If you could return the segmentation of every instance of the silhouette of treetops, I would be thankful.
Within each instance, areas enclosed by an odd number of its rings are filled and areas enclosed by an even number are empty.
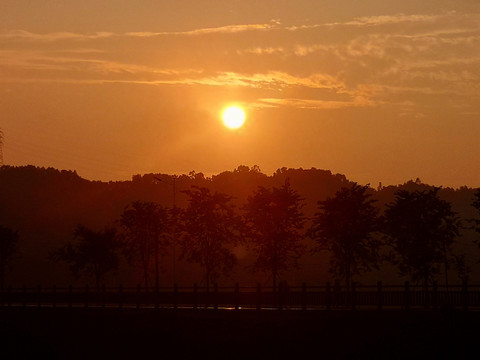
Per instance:
[[[204,270],[204,277],[207,288],[222,275],[229,275],[237,261],[231,250],[231,246],[236,244],[239,240],[241,222],[231,202],[232,197],[225,194],[216,192],[212,194],[208,188],[192,186],[190,190],[183,191],[188,197],[188,206],[181,214],[181,230],[180,243],[182,250],[180,258],[201,265]]]
[[[168,209],[152,202],[143,202],[137,201],[126,207],[119,221],[124,231],[123,235],[123,249],[129,263],[139,265],[142,270],[145,286],[149,287],[149,281],[153,259],[155,282],[155,286],[157,290],[159,286],[160,258],[167,254],[170,241],[170,222]]]
[[[247,202],[243,208],[245,223],[244,232],[250,247],[254,250],[256,257],[253,266],[254,270],[270,273],[274,290],[282,272],[299,267],[298,260],[305,251],[305,246],[300,242],[304,239],[303,228],[305,218],[301,210],[303,206],[302,198],[292,189],[288,180],[279,188],[274,187],[270,189],[259,187],[252,196],[248,197]]]
[[[18,241],[19,239],[18,232],[3,226],[0,226],[0,289],[4,290],[5,280],[5,276],[8,270],[12,270],[14,257],[18,252]]]
[[[459,234],[460,222],[450,203],[438,197],[439,188],[428,190],[411,192],[404,190],[396,191],[394,202],[388,205],[385,213],[383,230],[394,252],[393,262],[397,265],[402,275],[409,275],[413,281],[422,281],[426,288],[434,275],[439,273],[442,264],[445,271],[445,280],[448,285],[448,278],[449,258],[452,254],[452,245]]]
[[[73,241],[69,241],[66,245],[50,253],[50,258],[55,261],[64,261],[69,264],[73,276],[77,279],[83,275],[88,276],[93,276],[95,281],[97,291],[99,291],[101,282],[106,274],[111,271],[117,270],[119,261],[118,252],[120,245],[115,228],[106,228],[100,231],[96,231],[88,228],[82,225],[78,225],[74,232],[74,237]]]
[[[378,235],[379,227],[378,209],[374,204],[377,200],[372,200],[369,185],[363,186],[355,184],[351,187],[342,187],[334,196],[318,202],[319,211],[315,215],[308,235],[319,243],[316,251],[326,250],[330,251],[330,271],[337,279],[345,279],[347,288],[350,289],[354,276],[364,271],[368,271],[373,268],[377,269],[381,258],[379,253],[381,242]]]

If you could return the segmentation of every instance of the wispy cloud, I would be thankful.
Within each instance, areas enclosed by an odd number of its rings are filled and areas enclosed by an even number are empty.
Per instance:
[[[243,32],[250,31],[262,31],[274,29],[279,29],[279,24],[275,22],[271,23],[257,24],[248,24],[230,25],[217,27],[194,29],[194,30],[171,32],[130,32],[125,34],[126,36],[143,37],[149,37],[169,35],[196,35],[219,34],[230,34]]]
[[[454,11],[453,13],[437,14],[403,14],[401,13],[393,15],[385,15],[377,16],[361,17],[357,18],[352,21],[348,21],[343,23],[336,23],[326,24],[331,26],[333,25],[362,26],[366,25],[371,26],[376,26],[388,24],[409,23],[422,23],[433,22],[442,19],[451,15],[455,15]]]
[[[279,24],[275,22],[260,24],[247,24],[231,25],[207,28],[202,28],[185,31],[163,32],[132,32],[120,33],[106,32],[84,33],[62,32],[40,33],[35,33],[23,30],[17,30],[0,33],[0,39],[49,42],[71,40],[92,40],[116,37],[143,37],[176,36],[182,35],[189,36],[216,34],[232,34],[250,31],[265,31],[279,28]]]
[[[16,30],[7,32],[0,33],[0,39],[20,40],[29,41],[33,41],[50,42],[68,40],[91,40],[103,38],[107,38],[117,35],[111,32],[98,32],[89,34],[66,32],[59,32],[45,33],[43,34],[39,33],[35,33],[23,30]]]
[[[295,108],[316,110],[337,109],[351,107],[360,107],[373,106],[377,104],[360,96],[349,101],[338,101],[324,100],[312,99],[290,98],[263,98],[258,100],[260,105],[264,104],[276,107],[281,106],[293,107]]]

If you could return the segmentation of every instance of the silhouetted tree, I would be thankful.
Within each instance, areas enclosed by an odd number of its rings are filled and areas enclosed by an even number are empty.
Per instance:
[[[454,239],[458,236],[460,224],[455,212],[451,208],[450,203],[438,197],[439,187],[430,190],[416,191],[411,192],[402,190],[396,192],[394,201],[388,205],[385,213],[384,230],[395,252],[394,262],[398,267],[402,275],[409,275],[413,281],[422,281],[427,290],[431,278],[440,271],[440,265],[444,266],[446,282],[448,285],[448,259]]]
[[[480,215],[480,188],[475,191],[473,201],[471,205],[477,210],[478,215]],[[478,218],[473,218],[475,219],[471,219],[468,221],[474,224],[473,228],[476,232],[480,234],[480,219]],[[480,239],[475,239],[475,243],[480,247]]]
[[[142,202],[136,201],[126,208],[121,216],[120,223],[125,231],[124,246],[128,260],[132,263],[138,263],[142,268],[145,286],[149,286],[149,276],[152,258],[153,257],[155,279],[155,286],[157,290],[159,286],[160,257],[166,255],[170,241],[169,233],[170,229],[169,216],[167,209],[157,204],[150,202]]]
[[[65,246],[51,253],[50,256],[54,261],[64,261],[68,263],[73,276],[77,279],[82,275],[89,275],[94,277],[97,291],[100,289],[100,284],[106,274],[111,271],[117,270],[119,261],[118,252],[120,245],[117,236],[117,231],[113,228],[106,228],[100,231],[95,231],[82,225],[78,225],[74,232],[74,237],[73,241],[69,241]]]
[[[277,280],[280,276],[281,272],[298,267],[298,260],[305,251],[305,247],[301,242],[304,237],[303,228],[305,217],[301,210],[304,205],[298,193],[292,189],[288,180],[279,188],[274,187],[269,189],[260,186],[248,199],[244,207],[245,235],[257,256],[253,266],[253,270],[271,273],[274,291],[276,290]]]
[[[377,201],[372,199],[369,191],[369,185],[362,186],[355,183],[351,188],[344,187],[337,191],[334,197],[329,197],[325,200],[318,203],[319,212],[315,214],[312,225],[309,231],[309,235],[318,242],[319,246],[316,250],[330,250],[330,272],[337,278],[344,279],[349,290],[354,276],[362,272],[377,268],[381,259],[379,252],[381,244],[378,233],[379,227],[378,208],[373,204]]]
[[[18,241],[19,239],[18,232],[12,230],[6,227],[0,226],[0,287],[3,291],[5,283],[5,277],[7,270],[11,270],[15,254],[18,252]]]
[[[459,273],[459,275],[462,279],[462,274],[466,269],[466,274],[463,274],[464,280],[468,279],[468,275],[471,271],[470,267],[466,266],[466,262],[465,255],[461,256],[463,257],[456,258],[454,264],[456,264],[457,270]],[[478,215],[480,215],[480,188],[475,191],[472,201],[471,205],[476,209]],[[474,218],[472,219],[468,219],[467,222],[474,225],[470,228],[480,235],[480,218]],[[476,237],[473,241],[479,248],[480,246],[480,237]]]
[[[231,203],[232,197],[225,194],[216,192],[212,194],[208,188],[192,186],[191,190],[181,191],[187,195],[189,203],[182,215],[182,234],[181,241],[182,251],[181,258],[185,258],[187,261],[197,263],[203,267],[205,272],[204,277],[208,289],[211,281],[215,281],[221,274],[228,275],[237,261],[230,248],[231,245],[235,245],[239,237],[239,219]]]

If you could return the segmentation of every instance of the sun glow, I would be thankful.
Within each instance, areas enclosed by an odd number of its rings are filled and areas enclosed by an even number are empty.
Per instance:
[[[230,129],[237,129],[243,126],[246,117],[245,112],[241,107],[237,106],[230,106],[226,108],[225,108],[223,112],[222,117],[224,125]]]

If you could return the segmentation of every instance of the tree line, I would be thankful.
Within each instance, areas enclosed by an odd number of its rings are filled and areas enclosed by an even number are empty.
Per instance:
[[[440,199],[438,195],[439,188],[412,191],[398,190],[394,198],[381,213],[370,187],[356,184],[342,188],[332,196],[317,203],[317,212],[308,220],[303,211],[304,199],[293,189],[287,179],[282,186],[266,188],[260,185],[240,208],[235,207],[232,202],[232,196],[195,185],[184,191],[189,201],[185,208],[167,207],[148,201],[134,201],[125,208],[115,227],[106,227],[100,230],[92,229],[80,224],[76,228],[71,239],[65,245],[50,253],[50,260],[67,262],[74,277],[89,276],[93,278],[98,290],[107,273],[118,269],[120,256],[124,256],[129,264],[141,269],[145,286],[158,288],[162,274],[161,259],[168,254],[173,244],[179,247],[178,258],[197,264],[203,269],[203,281],[208,287],[222,276],[228,276],[238,261],[232,249],[240,245],[248,248],[255,255],[250,271],[266,273],[275,289],[285,272],[300,267],[299,258],[308,251],[329,253],[329,270],[334,279],[342,281],[349,289],[359,274],[378,268],[385,261],[396,266],[400,274],[408,276],[412,281],[428,286],[440,274],[448,286],[449,272],[453,267],[461,279],[466,280],[471,271],[465,262],[465,254],[455,253],[454,246],[463,228],[471,228],[480,234],[480,219],[460,219],[448,201]],[[3,287],[5,273],[12,264],[19,239],[18,233],[6,227],[0,227],[0,282]],[[480,190],[477,189],[471,205],[480,213]],[[304,242],[307,238],[313,240],[317,246],[309,250]]]
[[[1,222],[17,241],[11,256],[7,256],[2,274],[8,271],[13,263],[26,264],[16,268],[44,281],[46,269],[52,269],[47,278],[62,277],[63,273],[53,264],[65,262],[76,277],[88,276],[101,282],[115,274],[118,267],[123,273],[125,261],[135,267],[135,272],[128,270],[126,276],[142,274],[142,282],[150,287],[165,281],[165,256],[175,256],[181,266],[180,271],[202,269],[190,275],[209,284],[236,271],[245,277],[252,271],[252,279],[262,272],[275,287],[280,279],[290,278],[302,267],[312,281],[317,261],[321,268],[329,267],[332,276],[348,285],[386,264],[393,264],[399,273],[417,282],[427,284],[434,278],[447,282],[454,275],[467,280],[472,271],[465,259],[474,255],[458,249],[472,241],[474,232],[480,225],[469,218],[478,217],[478,194],[472,189],[438,189],[412,181],[401,186],[375,189],[348,181],[345,177],[321,170],[279,169],[271,178],[257,170],[244,167],[209,178],[197,173],[177,178],[177,203],[169,207],[164,205],[172,202],[172,187],[162,183],[155,184],[151,175],[133,178],[131,182],[107,183],[89,182],[70,172],[60,172],[53,169],[11,168],[3,166],[1,173]],[[94,248],[102,237],[110,238],[103,250]],[[95,253],[95,257],[78,256],[76,265],[72,260],[79,252]],[[80,246],[84,238],[97,238],[91,246]],[[248,248],[248,257],[237,256],[240,248]],[[452,209],[451,202],[462,215],[462,220]],[[187,268],[186,261],[199,265]],[[288,177],[300,192],[292,189]],[[22,259],[18,257],[18,247],[22,252]]]

